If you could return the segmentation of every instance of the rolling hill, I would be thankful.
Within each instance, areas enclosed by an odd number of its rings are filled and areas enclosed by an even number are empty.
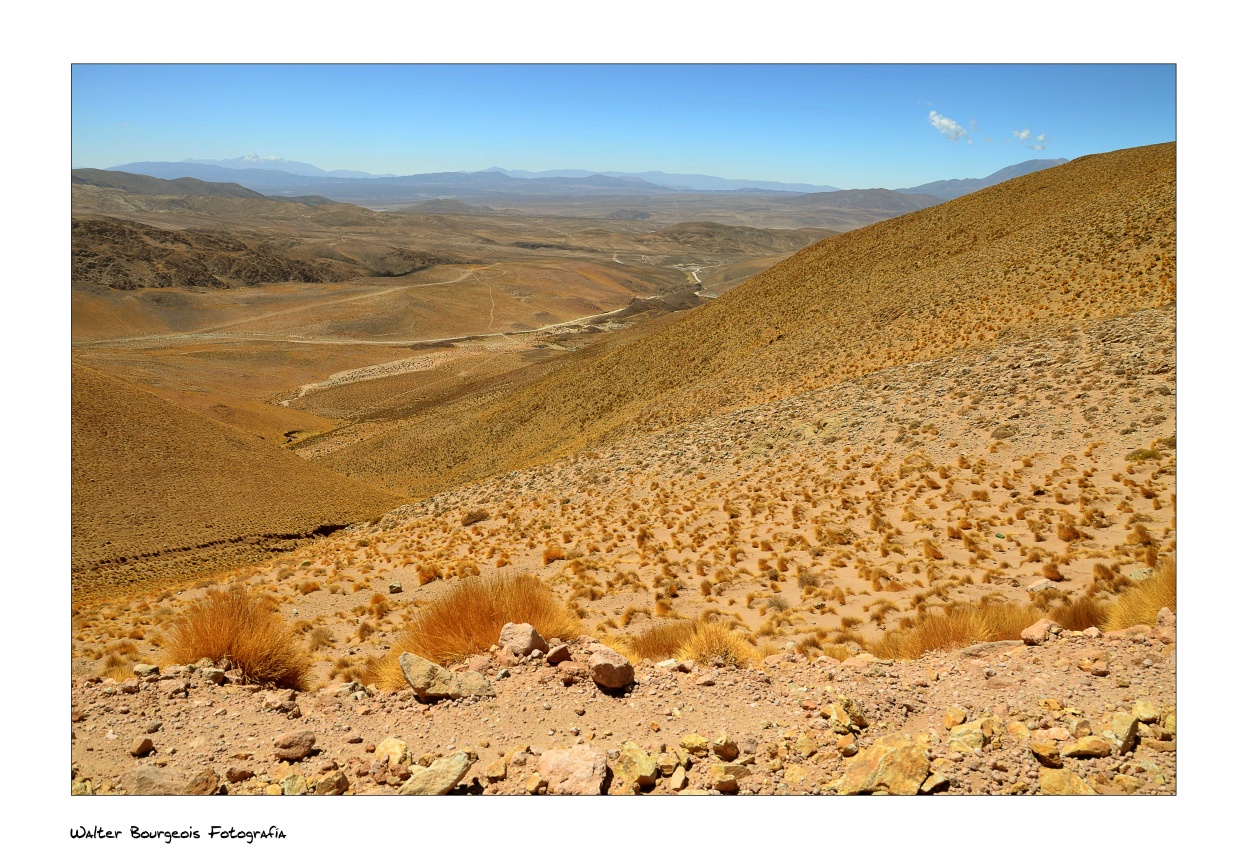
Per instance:
[[[1176,299],[1174,143],[1091,156],[814,244],[649,337],[572,359],[534,384],[450,407],[326,456],[326,466],[418,495],[553,458],[628,433],[659,429],[682,421],[789,396],[891,367],[941,357],[968,346],[991,345],[998,337],[1046,324],[1112,316],[1165,305]]]
[[[293,547],[297,541],[382,513],[400,502],[393,495],[309,463],[281,449],[204,418],[120,380],[76,364],[72,368],[72,587],[76,600],[245,563]]]

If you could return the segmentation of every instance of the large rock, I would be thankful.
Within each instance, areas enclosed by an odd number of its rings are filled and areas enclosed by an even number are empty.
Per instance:
[[[428,660],[410,653],[402,653],[399,658],[401,670],[406,680],[421,700],[432,701],[443,699],[455,699],[467,696],[494,697],[496,693],[488,680],[479,672],[471,669],[460,673],[453,672]]]
[[[182,794],[186,786],[186,782],[178,775],[171,771],[150,766],[141,766],[125,776],[122,781],[123,788],[131,794],[140,795],[175,795]]]
[[[401,654],[398,661],[405,679],[412,687],[421,700],[434,700],[446,698],[459,698],[460,695],[456,688],[456,679],[452,672],[445,668],[417,655],[405,652]]]
[[[623,655],[607,647],[598,646],[591,655],[588,662],[592,678],[597,685],[606,689],[616,689],[624,687],[634,682],[635,674],[633,667]]]
[[[1098,793],[1080,777],[1071,771],[1064,769],[1052,769],[1043,767],[1038,771],[1040,787],[1042,794],[1051,795],[1094,795]]]
[[[751,774],[751,770],[746,766],[735,763],[714,763],[711,768],[713,788],[718,791],[725,793],[736,793],[739,789],[739,781]]]
[[[473,762],[465,752],[459,751],[453,755],[436,761],[427,768],[414,768],[411,776],[397,792],[402,795],[442,795],[448,793],[464,778]]]
[[[565,795],[596,795],[602,793],[607,779],[607,766],[604,756],[586,745],[580,745],[564,750],[550,750],[543,753],[538,762],[538,774],[549,783],[547,790],[550,794]]]
[[[888,737],[878,741],[858,756],[847,762],[845,773],[838,788],[839,794],[857,794],[879,792],[902,795],[916,795],[930,774],[930,762],[923,749],[916,744],[898,737]]]
[[[274,740],[274,755],[278,760],[299,761],[311,754],[316,740],[315,734],[309,730],[285,733]]]
[[[1132,713],[1117,712],[1113,715],[1110,728],[1104,731],[1104,735],[1109,735],[1118,753],[1123,754],[1131,752],[1137,744],[1139,733],[1139,719]]]
[[[1111,744],[1103,738],[1095,736],[1086,736],[1078,739],[1074,742],[1063,746],[1060,750],[1061,757],[1088,758],[1105,757],[1111,755],[1113,749]]]
[[[511,651],[523,658],[527,657],[535,650],[539,650],[545,655],[549,649],[549,645],[533,626],[527,623],[517,624],[508,622],[502,629],[497,643],[501,649]]]

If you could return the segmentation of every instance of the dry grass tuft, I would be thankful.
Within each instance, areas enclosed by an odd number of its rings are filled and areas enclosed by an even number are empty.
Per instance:
[[[1164,557],[1158,560],[1153,575],[1120,594],[1112,604],[1101,627],[1110,630],[1117,630],[1140,624],[1154,625],[1160,608],[1166,607],[1176,613],[1176,567],[1174,558]]]
[[[700,621],[696,626],[694,634],[678,649],[676,655],[680,658],[692,660],[701,665],[728,665],[743,667],[761,658],[759,650],[739,631],[722,621]]]
[[[411,624],[400,634],[385,663],[377,667],[377,684],[385,689],[403,689],[406,685],[397,661],[400,653],[409,652],[443,665],[456,662],[489,649],[497,640],[505,623],[529,623],[546,639],[558,638],[570,640],[583,633],[579,619],[541,580],[529,574],[488,578],[472,577],[451,588],[420,609]]]
[[[623,651],[630,661],[636,663],[644,659],[659,661],[675,657],[678,652],[697,632],[698,624],[689,620],[679,619],[656,624],[644,632],[634,635],[624,636]]]
[[[1036,608],[1012,604],[994,603],[980,606],[960,605],[949,607],[945,613],[925,613],[910,627],[890,631],[882,639],[870,646],[869,651],[878,657],[900,659],[917,659],[930,651],[955,649],[982,642],[1018,639],[1021,631],[1046,615]]]
[[[193,606],[170,627],[165,653],[171,664],[188,664],[207,657],[224,668],[237,668],[248,681],[274,684],[289,688],[304,689],[308,676],[310,661],[298,645],[297,636],[280,617],[268,597],[253,595],[241,585],[235,585],[226,591],[214,590]]]

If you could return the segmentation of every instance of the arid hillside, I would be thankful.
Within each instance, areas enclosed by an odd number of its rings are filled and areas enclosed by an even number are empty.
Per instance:
[[[301,539],[383,513],[399,503],[393,495],[337,475],[226,426],[214,423],[121,381],[76,364],[72,369],[72,576],[75,600],[113,593],[253,561],[266,553],[291,549]]]
[[[594,356],[576,357],[537,383],[464,406],[454,405],[325,456],[325,465],[410,494],[423,494],[549,459],[628,433],[661,429],[678,422],[791,396],[887,368],[943,357],[961,348],[990,345],[1003,335],[1026,333],[1047,324],[1113,317],[1175,301],[1175,145],[1166,144],[1086,157],[934,207],[816,243],[647,338]]]

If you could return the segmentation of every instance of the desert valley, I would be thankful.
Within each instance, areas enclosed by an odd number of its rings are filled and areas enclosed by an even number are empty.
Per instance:
[[[1013,166],[994,177],[896,190],[677,189],[636,176],[514,177],[503,173],[340,178],[157,163],[72,171],[72,428],[71,790],[76,794],[1166,794],[1177,792],[1176,147],[1168,143]]]

